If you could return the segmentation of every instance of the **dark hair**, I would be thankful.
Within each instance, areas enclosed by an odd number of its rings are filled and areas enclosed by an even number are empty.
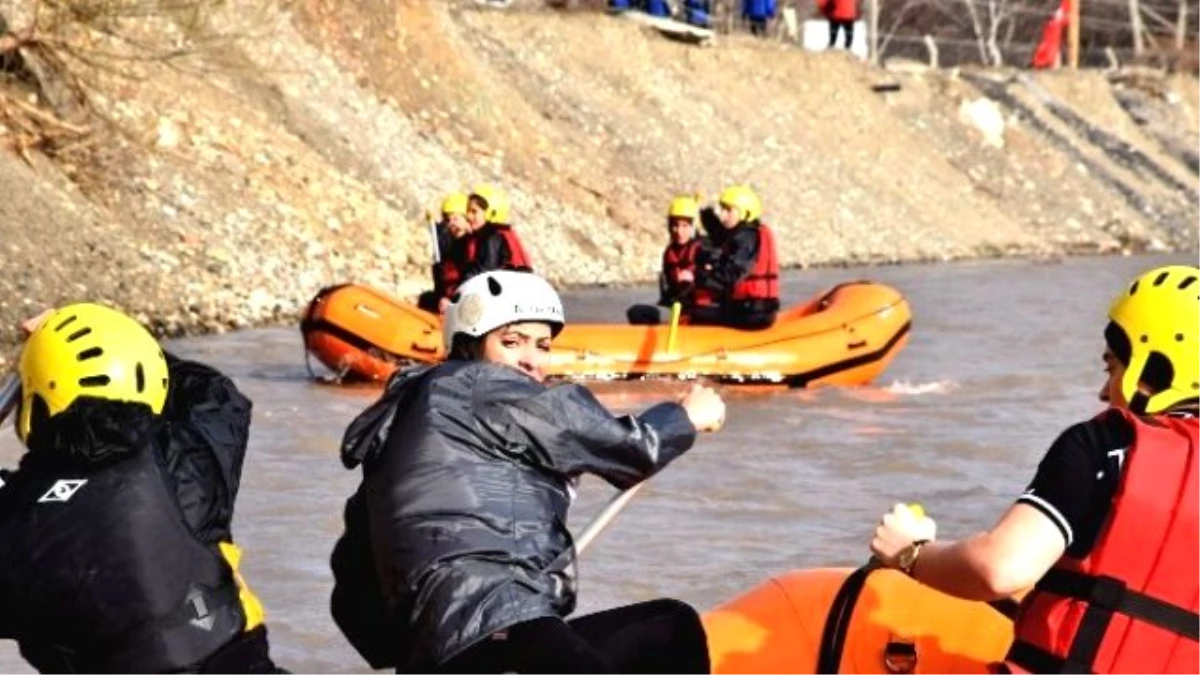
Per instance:
[[[1113,321],[1109,321],[1104,331],[1104,335],[1105,341],[1109,349],[1120,363],[1125,366],[1129,365],[1131,357],[1131,343],[1129,338],[1124,329]]]
[[[484,337],[474,337],[460,333],[454,336],[447,358],[450,360],[478,360],[482,358]]]

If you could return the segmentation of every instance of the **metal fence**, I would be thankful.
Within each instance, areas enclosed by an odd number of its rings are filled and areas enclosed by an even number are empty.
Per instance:
[[[863,31],[877,51],[872,56],[879,59],[904,58],[934,62],[941,66],[968,64],[1027,66],[1042,36],[1044,25],[1059,8],[1059,0],[859,0]],[[1080,66],[1107,67],[1135,62],[1191,72],[1197,72],[1200,0],[1080,0]],[[815,0],[778,0],[777,12],[760,38],[800,42],[804,22],[823,21]],[[742,17],[743,0],[709,0],[711,28],[719,34],[750,33],[750,24]],[[683,20],[683,0],[671,0],[674,17]],[[584,0],[587,5],[602,10],[607,4],[600,0]],[[870,35],[870,25],[878,26],[874,35]],[[647,0],[631,0],[635,6]]]

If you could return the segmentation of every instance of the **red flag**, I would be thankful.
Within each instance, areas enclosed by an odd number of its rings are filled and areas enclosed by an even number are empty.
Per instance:
[[[1072,0],[1061,0],[1061,4],[1052,16],[1044,25],[1042,37],[1032,57],[1031,67],[1037,69],[1055,68],[1058,64],[1063,40],[1063,33],[1069,23],[1070,9]]]

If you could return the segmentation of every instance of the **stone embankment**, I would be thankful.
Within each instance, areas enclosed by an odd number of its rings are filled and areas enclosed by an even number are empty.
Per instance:
[[[651,280],[656,271],[666,202],[680,190],[712,195],[730,182],[749,182],[761,192],[787,266],[877,264],[1015,255],[1046,256],[1149,250],[1197,250],[1197,109],[1196,77],[1153,73],[934,71],[900,63],[874,68],[842,53],[810,54],[772,42],[734,36],[705,47],[680,44],[620,18],[517,4],[506,11],[434,0],[358,3],[319,0],[175,3],[157,14],[125,15],[115,0],[108,18],[43,14],[33,26],[35,0],[0,0],[0,340],[11,358],[18,320],[46,306],[82,298],[117,304],[170,335],[293,322],[322,285],[354,280],[409,298],[426,284],[429,249],[424,212],[446,192],[488,180],[512,193],[515,219],[540,271],[563,285],[613,284]]]

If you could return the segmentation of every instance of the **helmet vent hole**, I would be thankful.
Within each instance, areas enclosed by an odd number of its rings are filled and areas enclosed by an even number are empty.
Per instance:
[[[1178,289],[1183,291],[1197,281],[1197,276],[1188,276],[1179,284]]]
[[[135,373],[136,389],[138,393],[143,393],[145,389],[145,375],[143,365],[139,362],[135,368]]]
[[[1148,336],[1143,334],[1140,338],[1140,343],[1144,344],[1148,343],[1149,339]]]
[[[493,277],[488,277],[488,287],[489,291],[493,296],[497,296],[501,295],[503,289],[500,283]]]
[[[1163,391],[1169,389],[1174,378],[1174,369],[1169,358],[1160,352],[1154,351],[1148,355],[1145,366],[1139,380],[1150,387],[1156,392]]]
[[[1175,336],[1176,341],[1179,342],[1183,342],[1184,338],[1183,334],[1179,333],[1178,332]]]
[[[1162,285],[1169,276],[1169,272],[1161,272],[1155,279],[1153,283],[1155,287]]]
[[[48,387],[48,388],[52,390],[56,389],[56,381],[50,381]]]
[[[92,347],[80,352],[77,356],[77,360],[81,362],[102,356],[104,350],[100,347]]]
[[[91,333],[92,329],[89,327],[84,327],[72,333],[68,336],[66,341],[69,343],[77,340]]]
[[[1132,296],[1137,292],[1140,282],[1140,280],[1134,282],[1131,286],[1128,293]]]
[[[95,375],[83,377],[79,381],[79,386],[87,388],[103,387],[110,384],[110,377],[107,375]]]
[[[55,332],[60,332],[67,326],[76,320],[78,318],[74,315],[70,315],[72,316],[67,317],[62,321],[54,328]]]

